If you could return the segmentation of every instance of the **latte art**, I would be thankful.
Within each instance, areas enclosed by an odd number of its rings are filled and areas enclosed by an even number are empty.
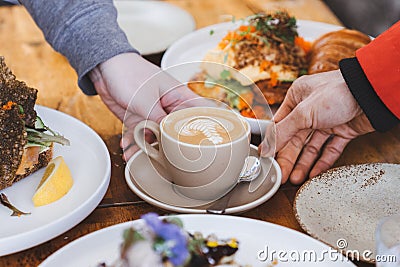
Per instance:
[[[222,126],[215,121],[208,118],[198,118],[200,119],[195,119],[187,122],[182,128],[181,133],[180,131],[179,135],[188,136],[204,135],[204,137],[214,144],[219,144],[223,143],[224,140],[222,136],[221,137],[221,132],[226,131]]]
[[[248,122],[237,113],[228,109],[208,107],[192,107],[174,111],[165,116],[159,124],[150,120],[141,121],[135,128],[133,136],[136,143],[154,162],[160,164],[165,172],[166,182],[174,184],[174,191],[196,201],[191,203],[196,206],[212,202],[224,195],[237,183],[237,178],[242,170],[245,160],[249,153],[250,137],[250,127]],[[150,147],[143,130],[148,130],[154,133],[159,143],[159,147]],[[187,200],[184,205],[191,206]]]
[[[172,138],[181,142],[189,144],[211,146],[230,143],[235,140],[246,135],[247,127],[235,113],[225,110],[211,109],[193,108],[188,110],[182,110],[173,113],[168,116],[168,119],[164,120],[162,127],[165,132]]]

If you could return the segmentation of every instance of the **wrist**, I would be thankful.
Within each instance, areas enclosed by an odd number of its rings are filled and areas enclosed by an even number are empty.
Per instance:
[[[107,74],[107,72],[111,72],[115,71],[126,70],[127,67],[129,67],[141,64],[144,60],[140,54],[136,53],[121,53],[97,65],[95,69],[97,68],[101,75],[102,74]]]
[[[100,68],[99,64],[88,73],[88,76],[92,83],[97,93],[100,94],[104,91],[105,88]]]
[[[88,76],[92,82],[96,90],[99,94],[106,89],[107,82],[114,77],[123,72],[120,70],[126,70],[129,65],[133,65],[140,64],[140,61],[144,59],[137,53],[123,53],[115,56],[99,64],[91,70],[88,74]]]
[[[363,111],[374,128],[378,131],[386,131],[396,125],[399,121],[390,110],[389,110],[376,93],[374,89],[367,78],[358,62],[357,58],[351,58],[340,61],[340,70],[350,91]]]

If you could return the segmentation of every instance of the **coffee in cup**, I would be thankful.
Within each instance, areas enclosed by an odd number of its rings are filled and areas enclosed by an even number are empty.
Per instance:
[[[196,145],[216,145],[229,143],[238,138],[246,134],[247,130],[242,121],[237,119],[237,115],[232,112],[226,113],[221,113],[220,110],[208,109],[204,110],[199,114],[198,109],[191,109],[184,112],[179,112],[172,115],[167,119],[163,121],[162,127],[167,135],[181,142]]]
[[[179,192],[189,197],[204,200],[215,200],[230,190],[236,183],[243,166],[245,159],[249,155],[250,135],[250,127],[247,121],[234,111],[226,109],[210,107],[195,107],[176,111],[169,114],[158,124],[150,120],[143,121],[136,126],[134,136],[136,143],[148,156],[161,163],[169,174],[171,181]],[[145,128],[151,131],[156,135],[159,145],[158,150],[145,142],[144,135]]]

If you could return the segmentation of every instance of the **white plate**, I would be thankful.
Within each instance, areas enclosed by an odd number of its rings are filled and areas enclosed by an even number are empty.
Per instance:
[[[361,261],[373,262],[375,255],[375,243],[374,233],[379,220],[387,216],[400,213],[400,200],[399,196],[400,180],[400,164],[372,163],[335,168],[309,180],[299,189],[295,199],[294,207],[297,219],[304,230],[314,237],[332,246],[340,248],[345,252],[358,251]],[[366,257],[362,257],[363,253],[368,251],[372,253]]]
[[[205,235],[213,233],[220,238],[227,238],[234,237],[238,239],[239,243],[239,249],[236,255],[236,261],[240,264],[249,264],[253,267],[263,267],[270,266],[271,260],[269,259],[261,261],[266,254],[260,251],[267,251],[270,257],[274,251],[282,253],[276,253],[275,257],[279,262],[277,266],[356,266],[347,259],[343,257],[340,253],[334,253],[330,256],[325,252],[332,251],[328,246],[306,235],[291,229],[271,223],[245,218],[230,216],[208,215],[177,215],[183,222],[184,228],[190,232],[199,231]],[[112,226],[92,233],[74,241],[59,250],[47,258],[39,267],[46,267],[55,266],[59,267],[68,266],[97,266],[98,263],[104,262],[108,264],[112,263],[118,256],[123,230],[129,227],[140,225],[143,221],[137,220],[132,222],[128,222]],[[310,251],[317,256],[314,262],[306,260],[296,260],[297,255],[310,255]],[[337,260],[333,261],[335,256]]]
[[[152,54],[164,51],[176,40],[195,29],[195,23],[193,17],[186,11],[178,7],[168,3],[157,1],[124,1],[118,0],[114,2],[118,12],[117,21],[126,34],[131,45],[137,49],[141,54],[146,55]]]
[[[127,162],[125,170],[125,178],[128,185],[134,193],[147,202],[160,208],[171,211],[183,213],[207,213],[207,208],[212,204],[205,201],[197,200],[186,197],[179,193],[169,181],[164,177],[168,177],[163,167],[158,163],[151,159],[143,152],[139,151]],[[281,171],[279,166],[273,158],[260,158],[262,169],[258,178],[250,183],[243,183],[235,187],[228,206],[224,214],[229,214],[243,212],[254,208],[270,199],[274,195],[281,185]],[[258,156],[257,147],[250,145],[250,155],[254,156]]]
[[[226,22],[205,27],[191,33],[190,33],[178,40],[167,49],[162,59],[161,68],[164,69],[177,65],[190,62],[201,61],[209,49],[215,48],[222,38],[226,35],[229,30],[233,30],[237,27],[239,22],[234,23],[230,22]],[[343,27],[335,25],[318,22],[303,20],[297,20],[298,29],[299,35],[309,41],[313,41],[321,35],[331,31],[342,29]],[[183,82],[190,80],[195,73],[173,73],[174,77]],[[212,35],[209,33],[213,31]],[[192,68],[191,71],[195,71]]]
[[[7,195],[11,203],[23,211],[31,212],[31,215],[16,217],[10,217],[11,211],[0,204],[0,256],[6,255],[26,249],[45,242],[67,231],[80,222],[91,213],[103,197],[109,185],[111,170],[110,157],[107,148],[102,140],[95,132],[82,122],[68,115],[55,110],[40,106],[36,106],[36,111],[47,126],[63,135],[70,140],[71,146],[54,145],[54,157],[62,155],[71,171],[74,181],[73,187],[66,195],[57,201],[45,206],[34,207],[31,199],[44,172],[44,168],[16,183],[12,186],[1,191]]]
[[[181,82],[184,83],[188,82],[194,75],[200,71],[200,62],[209,50],[216,47],[229,30],[233,30],[239,26],[240,22],[233,23],[231,22],[226,22],[205,27],[186,35],[177,41],[168,48],[163,57],[161,63],[161,68],[168,71],[171,75]],[[342,29],[340,26],[318,22],[302,20],[297,20],[299,35],[309,41],[313,41],[321,35],[331,31]],[[266,128],[270,122],[269,120],[259,120],[246,118],[250,123],[253,134],[264,134]],[[174,66],[183,64],[186,63],[192,63],[188,65],[186,70],[182,71],[183,67],[170,68]],[[214,34],[210,34],[211,30]]]

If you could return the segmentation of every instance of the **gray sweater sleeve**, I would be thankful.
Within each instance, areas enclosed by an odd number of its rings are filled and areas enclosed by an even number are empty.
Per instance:
[[[138,53],[129,43],[126,36],[117,23],[117,13],[112,0],[19,0],[26,8],[43,32],[46,39],[54,49],[65,56],[78,75],[78,83],[80,87],[85,94],[92,95],[96,94],[95,88],[86,74],[97,65],[119,54],[129,52],[134,52]]]

